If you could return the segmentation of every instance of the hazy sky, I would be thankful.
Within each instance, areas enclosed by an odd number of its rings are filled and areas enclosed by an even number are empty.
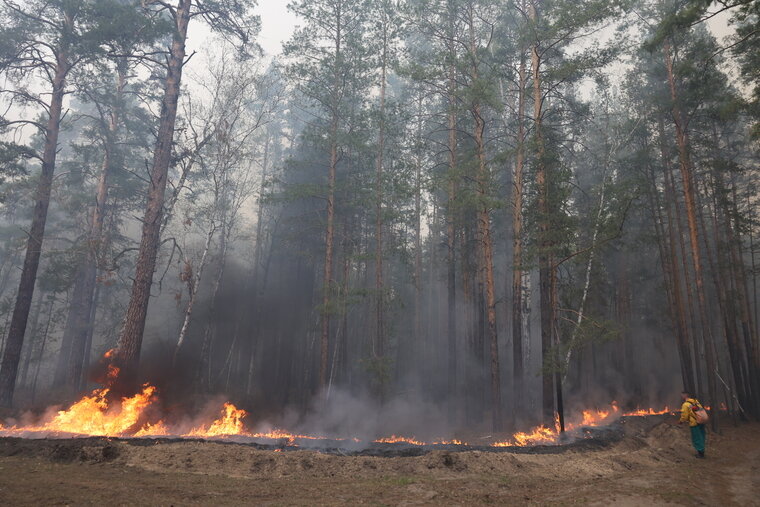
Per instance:
[[[281,49],[281,42],[287,40],[290,36],[297,22],[297,17],[287,10],[287,5],[290,0],[260,0],[259,5],[256,11],[261,17],[262,21],[262,29],[259,38],[259,43],[267,54],[272,55],[279,53]]]
[[[260,0],[255,12],[261,17],[262,28],[257,40],[269,57],[281,53],[281,43],[289,39],[299,19],[286,8],[290,0]],[[190,50],[200,50],[208,41],[209,33],[207,28],[201,22],[191,25],[188,44]],[[712,32],[718,37],[719,41],[730,32],[728,25],[729,12],[724,12],[708,21],[708,25]]]
[[[261,17],[261,30],[256,40],[268,56],[273,56],[281,53],[281,44],[290,38],[297,22],[297,17],[287,10],[287,6],[290,0],[259,0],[259,4],[254,12]],[[187,44],[188,54],[194,51],[202,52],[211,39],[208,27],[204,23],[196,22],[190,25]]]

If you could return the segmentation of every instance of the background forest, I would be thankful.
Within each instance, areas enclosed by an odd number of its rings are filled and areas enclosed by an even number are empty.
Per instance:
[[[395,431],[500,431],[561,420],[567,410],[617,402],[628,407],[675,404],[683,387],[735,417],[760,417],[760,353],[757,273],[760,2],[739,0],[295,0],[288,6],[300,23],[278,56],[264,55],[257,43],[260,24],[254,0],[1,0],[0,5],[0,309],[1,343],[0,405],[27,409],[74,400],[103,380],[100,359],[108,350],[122,370],[118,392],[131,392],[146,380],[157,384],[167,405],[199,406],[221,396],[250,411],[254,419],[306,425],[318,431],[389,428]],[[201,51],[186,51],[188,33],[208,35]]]

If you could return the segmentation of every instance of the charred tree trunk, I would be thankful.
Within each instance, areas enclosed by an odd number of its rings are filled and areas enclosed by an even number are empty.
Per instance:
[[[185,47],[192,0],[178,0],[178,4],[173,15],[176,28],[173,34],[168,63],[157,138],[151,170],[145,214],[142,223],[142,234],[136,264],[136,270],[129,303],[118,342],[116,360],[122,369],[118,390],[128,392],[137,388],[137,374],[151,288],[159,248],[165,192],[172,151],[174,130],[183,66],[185,62]]]

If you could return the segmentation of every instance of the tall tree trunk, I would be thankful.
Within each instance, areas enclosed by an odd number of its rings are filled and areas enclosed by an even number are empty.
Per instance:
[[[495,283],[493,263],[493,242],[491,231],[489,198],[490,194],[490,177],[486,159],[485,146],[485,120],[482,115],[481,104],[476,99],[471,106],[471,112],[475,122],[474,129],[474,139],[477,159],[476,188],[478,200],[476,215],[479,247],[481,252],[479,256],[480,263],[478,269],[485,288],[485,311],[490,353],[491,399],[492,426],[494,431],[500,431],[502,427],[501,404],[501,388],[496,317]],[[470,42],[470,57],[473,64],[471,70],[473,82],[480,80],[474,28],[473,12],[471,9],[469,22]]]
[[[187,335],[203,273],[205,268],[212,241],[216,231],[216,224],[212,221],[207,232],[204,248],[197,268],[193,270],[191,260],[186,258],[182,274],[188,287],[188,293],[189,299],[184,312],[183,322],[178,335],[177,342],[174,349],[172,361],[172,365],[176,366],[178,357]]]
[[[251,285],[254,289],[253,331],[249,340],[249,348],[248,367],[246,377],[246,396],[250,396],[252,392],[257,347],[260,343],[261,321],[264,287],[260,278],[261,269],[260,265],[263,249],[264,189],[268,173],[270,154],[271,135],[267,132],[265,143],[264,154],[259,189],[259,196],[257,202],[257,212],[256,231]],[[267,267],[271,256],[271,244],[267,258]],[[264,282],[269,277],[265,273]]]
[[[81,299],[73,303],[69,316],[72,334],[71,347],[71,357],[65,383],[73,389],[78,389],[84,370],[85,357],[90,352],[87,338],[90,334],[90,321],[94,310],[97,274],[99,262],[105,240],[104,235],[104,226],[106,214],[106,202],[108,198],[113,161],[118,140],[118,133],[122,115],[123,98],[128,76],[127,61],[122,59],[118,61],[116,67],[117,73],[115,103],[110,112],[104,142],[104,157],[97,187],[95,202],[92,209],[92,216],[87,238],[88,242],[83,266],[84,274]]]
[[[343,277],[341,290],[342,304],[342,312],[341,333],[340,342],[336,345],[339,349],[339,366],[338,370],[339,376],[339,381],[345,384],[348,384],[348,325],[350,277],[352,266],[352,243],[353,231],[349,231],[348,225],[344,225],[343,252]]]
[[[600,191],[599,203],[594,223],[588,259],[586,264],[583,291],[576,320],[568,345],[568,349],[565,356],[563,364],[563,383],[566,378],[569,367],[570,361],[577,337],[578,332],[583,322],[586,304],[588,298],[591,282],[592,269],[594,265],[598,235],[602,224],[603,213],[605,208],[606,176],[606,170],[605,172]]]
[[[463,308],[465,339],[467,345],[468,359],[465,363],[466,368],[466,406],[467,424],[471,426],[481,422],[483,406],[482,399],[484,389],[481,380],[482,363],[479,359],[483,349],[478,339],[477,310],[477,290],[479,286],[473,275],[475,271],[475,262],[473,258],[471,235],[471,228],[466,224],[460,235],[460,263],[461,283],[463,298]]]
[[[330,158],[328,172],[325,241],[325,251],[323,275],[319,370],[318,387],[322,390],[326,389],[327,383],[331,306],[333,251],[334,241],[335,199],[336,171],[338,160],[339,94],[340,84],[342,77],[340,73],[339,64],[341,57],[342,31],[342,12],[337,5],[335,27],[336,33],[334,41],[335,45],[335,55],[333,73],[332,107],[329,137],[330,147]]]
[[[382,30],[382,41],[381,68],[379,124],[376,165],[375,237],[375,341],[373,349],[376,358],[382,361],[385,353],[384,308],[383,249],[383,180],[385,141],[386,88],[387,84],[388,44],[388,21],[384,18]],[[380,385],[380,396],[382,399],[385,386]]]
[[[695,195],[698,213],[698,219],[704,246],[705,255],[717,297],[720,312],[722,319],[725,342],[734,382],[734,386],[741,404],[747,406],[748,395],[746,365],[743,361],[736,319],[737,312],[730,292],[733,292],[731,285],[731,276],[724,271],[732,269],[726,254],[727,243],[720,233],[718,221],[719,210],[717,202],[713,202],[713,229],[717,255],[713,255],[709,240],[708,230],[705,223],[704,210],[710,211],[702,205],[699,186],[695,185]],[[712,193],[714,200],[716,197],[715,187]],[[720,364],[720,357],[716,356],[716,363]],[[726,392],[726,402],[730,402],[730,398]],[[717,406],[717,401],[713,402]]]
[[[211,370],[212,365],[211,348],[213,344],[214,330],[214,322],[210,318],[206,324],[202,343],[199,367],[199,385],[206,390],[210,392],[213,378]],[[216,277],[214,280],[209,307],[209,314],[212,316],[216,314],[216,309],[219,291],[226,266],[229,236],[230,232],[226,223],[226,217],[222,217],[222,223],[220,236],[219,255],[219,266]]]
[[[676,233],[681,241],[680,230],[674,222],[673,202],[675,198],[675,191],[672,180],[672,173],[667,152],[663,118],[659,118],[658,122],[660,147],[663,177],[665,189],[665,207],[667,219],[667,236],[662,232],[664,243],[669,246],[668,251],[669,271],[671,275],[671,291],[674,307],[674,326],[676,327],[683,372],[684,389],[692,393],[697,386],[695,373],[699,366],[697,353],[698,349],[690,336],[688,323],[691,304],[686,308],[683,301],[682,284],[678,259],[678,250],[679,244],[676,239]],[[688,266],[684,263],[684,280],[687,293],[690,294],[688,272]],[[659,210],[661,206],[657,199],[653,205]],[[654,195],[658,196],[656,188],[653,188]],[[676,215],[679,210],[676,202]],[[685,250],[681,249],[684,257],[685,257]],[[663,258],[663,263],[667,262]]]
[[[36,397],[38,380],[41,367],[48,338],[53,315],[53,309],[55,301],[55,297],[50,297],[50,301],[48,306],[47,319],[45,329],[42,335],[40,347],[37,357],[34,376],[32,384],[31,401],[32,405],[34,402]]]
[[[735,181],[732,175],[730,206],[728,200],[724,201],[725,208],[724,213],[726,221],[726,231],[728,236],[730,256],[732,260],[731,265],[737,292],[738,303],[740,307],[740,319],[744,341],[753,401],[755,417],[760,418],[760,362],[756,348],[757,332],[756,323],[753,319],[747,280],[749,278],[741,251],[742,244],[741,231],[739,224],[740,214],[738,206],[739,198]]]
[[[157,138],[151,170],[146,209],[142,224],[142,234],[136,264],[136,270],[128,306],[118,343],[116,358],[122,369],[119,385],[121,391],[131,391],[137,387],[137,372],[151,289],[160,242],[163,208],[169,167],[171,159],[174,129],[183,67],[185,56],[185,47],[192,0],[179,0],[173,17],[176,24],[169,55]]]
[[[696,289],[699,308],[701,325],[704,335],[708,390],[709,396],[708,403],[717,403],[717,388],[715,378],[717,366],[714,353],[714,343],[711,329],[707,320],[707,305],[704,288],[701,254],[699,243],[696,204],[694,200],[694,190],[692,182],[693,170],[690,158],[688,134],[685,127],[679,104],[673,71],[673,64],[670,52],[670,44],[666,42],[664,46],[664,53],[672,104],[672,109],[678,147],[683,188],[692,258],[696,282]],[[717,418],[713,417],[712,422],[713,430],[717,430]]]
[[[417,107],[418,111],[416,131],[417,150],[415,165],[415,195],[414,199],[415,213],[414,275],[415,310],[414,311],[414,347],[415,355],[421,354],[422,326],[423,303],[422,302],[423,273],[422,264],[422,164],[423,166],[422,147],[422,91],[420,91]]]
[[[56,53],[56,64],[52,81],[52,93],[47,124],[45,130],[45,136],[41,172],[38,180],[31,226],[29,231],[24,262],[20,278],[16,300],[0,367],[0,407],[11,407],[18,369],[19,362],[32,301],[40,259],[52,187],[53,175],[55,167],[66,78],[71,66],[69,61],[68,50],[64,42]],[[72,29],[73,19],[68,15],[63,19],[68,31]]]
[[[92,303],[90,306],[90,310],[88,324],[86,332],[84,352],[83,355],[81,373],[78,386],[79,392],[84,391],[87,387],[89,367],[90,367],[92,345],[96,318],[100,291],[100,285],[96,285],[92,298]]]
[[[670,164],[667,160],[664,164],[666,192],[665,200],[669,207],[672,203],[675,226],[673,230],[677,237],[678,242],[674,244],[673,250],[680,252],[684,291],[686,295],[687,308],[684,315],[688,314],[687,329],[691,329],[691,343],[694,359],[694,370],[697,394],[700,396],[704,393],[702,360],[703,340],[699,341],[702,335],[697,320],[696,313],[697,313],[690,266],[690,256],[684,239],[685,235],[682,217],[682,208],[676,192],[676,180]],[[661,129],[661,149],[665,158],[665,146],[664,129]]]
[[[447,340],[448,362],[447,368],[448,418],[450,424],[454,424],[456,416],[456,409],[458,401],[456,394],[457,376],[457,346],[456,341],[457,331],[456,308],[456,232],[455,223],[456,193],[458,176],[457,157],[458,142],[457,135],[456,76],[456,69],[454,60],[456,56],[455,50],[452,46],[449,50],[449,58],[453,61],[449,62],[447,90],[448,114],[448,169],[446,223],[447,247]]]
[[[28,344],[25,348],[24,360],[19,381],[19,386],[26,386],[27,382],[28,371],[37,341],[39,319],[41,315],[43,300],[45,293],[46,292],[40,291],[38,295],[33,316],[32,324],[30,328],[30,334]]]
[[[523,187],[525,152],[525,107],[526,99],[527,67],[525,54],[521,51],[518,76],[517,133],[517,142],[512,194],[513,212],[512,218],[513,232],[512,299],[513,388],[513,423],[517,423],[523,408],[524,372],[522,342],[523,338],[522,330],[523,324],[523,243]]]
[[[755,226],[755,206],[751,198],[751,188],[748,184],[747,193],[748,225],[750,257],[750,265],[752,277],[752,309],[754,316],[754,322],[756,326],[760,326],[760,301],[758,300],[757,277],[758,272],[756,263],[755,254],[754,230]],[[754,348],[755,354],[754,359],[760,368],[760,334],[756,327]]]
[[[274,238],[277,234],[279,227],[280,219],[276,219],[274,225],[274,227],[270,234],[270,243],[264,264],[261,269],[262,277],[260,281],[256,279],[258,308],[262,308],[263,302],[263,297],[267,290],[271,263],[274,251]],[[249,358],[246,385],[246,394],[250,396],[252,392],[254,376],[254,371],[256,355],[252,353]],[[255,333],[256,337],[260,336],[263,323],[260,312],[255,319]],[[313,283],[313,277],[308,280]],[[311,284],[309,292],[311,294]]]
[[[541,58],[537,42],[531,48],[534,112],[534,124],[536,143],[536,182],[538,194],[538,211],[539,281],[541,324],[541,343],[543,363],[542,376],[542,421],[549,428],[554,422],[554,396],[553,375],[551,371],[551,356],[553,345],[553,328],[554,316],[552,294],[553,265],[549,235],[549,203],[547,170],[545,156],[545,143],[542,130],[543,100],[540,70]],[[529,10],[529,15],[534,25],[538,22],[537,6],[541,1],[532,0]]]
[[[87,276],[85,262],[83,261],[76,272],[74,283],[69,302],[69,310],[63,335],[61,339],[61,345],[56,364],[53,383],[56,388],[63,389],[67,389],[71,387],[68,381],[70,372],[74,359],[72,350],[74,338],[83,320],[81,315],[84,310],[84,302],[85,280]]]

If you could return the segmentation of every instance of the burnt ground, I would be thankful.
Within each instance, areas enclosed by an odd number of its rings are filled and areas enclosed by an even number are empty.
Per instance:
[[[725,425],[722,434],[709,435],[707,460],[693,458],[687,428],[674,425],[671,417],[654,418],[629,418],[609,431],[594,432],[587,438],[564,446],[494,450],[433,446],[422,448],[399,445],[382,445],[362,450],[348,450],[333,446],[320,451],[279,448],[277,444],[264,446],[200,441],[90,439],[44,440],[0,439],[0,504],[5,505],[350,505],[464,505],[483,504],[516,505],[760,505],[760,424]]]

